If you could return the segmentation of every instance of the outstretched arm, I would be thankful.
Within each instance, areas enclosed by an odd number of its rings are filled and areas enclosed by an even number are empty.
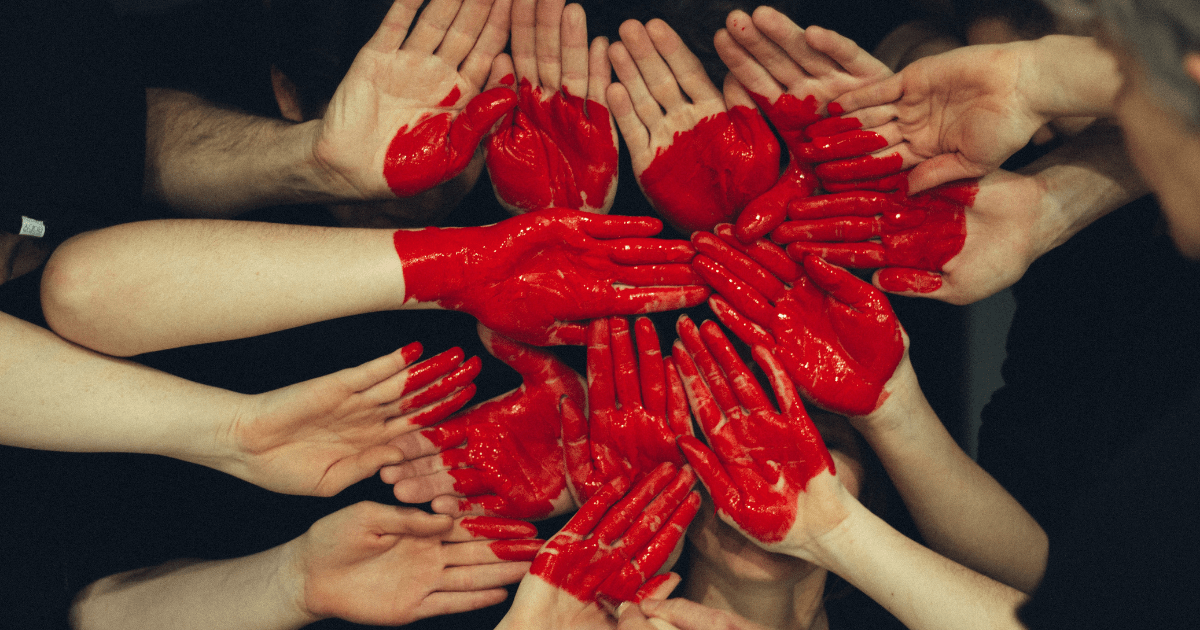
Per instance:
[[[657,219],[602,216],[571,210],[549,210],[522,215],[488,227],[405,230],[344,229],[228,221],[170,220],[126,224],[81,235],[58,248],[43,276],[43,303],[50,326],[66,338],[110,354],[129,355],[192,344],[247,337],[342,316],[399,308],[442,308],[471,313],[491,329],[523,342],[538,345],[586,342],[584,321],[599,316],[639,314],[685,307],[699,303],[709,294],[705,284],[687,266],[694,252],[687,242],[651,239],[663,226]]]
[[[478,361],[463,362],[462,351],[451,351],[416,364],[421,344],[414,344],[363,365],[270,392],[252,396],[201,385],[133,363],[98,354],[65,341],[46,330],[5,315],[0,315],[0,340],[6,350],[0,360],[0,384],[6,403],[0,413],[0,442],[28,448],[84,452],[128,452],[156,454],[205,465],[277,492],[330,496],[376,472],[381,466],[402,461],[402,451],[387,444],[394,437],[440,420],[465,404],[475,390],[471,382],[478,370]]]
[[[218,107],[191,94],[161,89],[148,90],[146,193],[194,216],[228,217],[250,208],[283,203],[382,200],[413,195],[451,178],[466,167],[484,134],[516,103],[509,91],[500,89],[480,95],[496,57],[506,44],[508,31],[508,0],[440,0],[430,3],[417,18],[421,0],[396,0],[375,35],[361,50],[334,95],[323,118],[298,124],[253,116]]]
[[[365,502],[347,507],[318,521],[304,535],[283,545],[252,556],[219,561],[179,561],[107,577],[86,588],[77,598],[72,609],[73,626],[82,630],[161,628],[295,629],[325,618],[337,617],[361,624],[400,625],[427,617],[478,609],[498,603],[507,597],[503,585],[519,581],[543,541],[530,539],[537,530],[526,523],[496,519],[452,519],[410,508]]]

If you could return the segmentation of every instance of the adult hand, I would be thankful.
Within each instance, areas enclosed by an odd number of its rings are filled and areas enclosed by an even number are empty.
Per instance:
[[[699,507],[700,495],[691,490],[696,478],[689,468],[680,469],[665,462],[631,489],[628,480],[616,478],[594,495],[559,533],[550,539],[538,554],[530,571],[522,580],[510,610],[497,628],[539,628],[556,629],[611,628],[612,622],[607,612],[596,603],[598,597],[611,602],[639,601],[653,594],[666,596],[658,590],[671,579],[667,574],[654,577],[675,549]]]
[[[604,94],[611,80],[607,57],[608,41],[600,36],[588,47],[586,17],[580,4],[564,5],[563,0],[514,0],[512,8],[512,59],[517,85],[517,108],[507,115],[486,143],[486,165],[499,202],[515,214],[551,207],[565,207],[607,214],[615,198],[618,160],[617,139]],[[511,84],[511,72],[503,78]]]
[[[498,87],[480,95],[495,60],[507,43],[510,0],[434,0],[422,11],[410,33],[409,28],[422,4],[421,0],[396,0],[373,37],[360,51],[331,100],[315,136],[312,152],[315,162],[323,167],[334,186],[345,191],[341,198],[370,200],[412,196],[453,178],[468,165],[484,135],[517,103],[512,91]]]
[[[892,120],[909,152],[925,160],[915,166],[908,176],[909,191],[915,193],[958,179],[981,177],[998,168],[1007,158],[1026,145],[1035,132],[1051,119],[1032,110],[1027,87],[1030,69],[1019,45],[977,45],[919,59],[888,79],[838,97],[838,105],[870,126],[883,126]]]
[[[774,187],[747,206],[737,220],[735,232],[741,241],[749,243],[765,235],[785,218],[787,201],[813,194],[817,185],[809,153],[812,138],[805,135],[805,129],[825,115],[826,105],[845,92],[889,76],[891,71],[851,41],[833,32],[817,27],[802,29],[779,11],[760,6],[752,16],[740,11],[729,13],[727,27],[716,34],[714,41],[718,53],[738,82],[742,84],[778,131],[789,151],[789,165]],[[903,166],[888,158],[889,167],[898,172]]]
[[[415,342],[391,354],[359,366],[253,397],[249,406],[220,434],[232,436],[235,463],[217,467],[268,489],[282,493],[330,496],[375,473],[380,467],[402,461],[404,453],[387,443],[400,435],[438,422],[461,408],[475,393],[474,379],[481,364],[475,357],[465,362],[462,350],[455,348],[413,365],[422,352],[422,345]]]
[[[587,405],[583,379],[549,352],[520,344],[480,326],[479,335],[488,351],[520,373],[524,382],[519,388],[475,406],[434,427],[401,436],[395,443],[409,458],[404,464],[381,469],[381,480],[395,484],[394,493],[401,502],[420,504],[432,500],[433,511],[450,515],[481,514],[526,519],[540,519],[568,512],[577,506],[567,488],[558,411],[562,400],[581,406]]]
[[[964,180],[911,196],[902,193],[844,192],[796,200],[787,207],[790,220],[773,231],[772,240],[785,245],[790,256],[799,261],[809,254],[815,254],[834,264],[852,268],[880,268],[875,279],[884,290],[929,293],[940,289],[942,282],[941,273],[947,263],[960,253],[967,235],[966,211],[974,204],[979,188],[978,180]]]
[[[695,437],[681,436],[678,443],[711,495],[719,517],[765,549],[803,557],[805,544],[834,528],[847,515],[840,505],[830,500],[838,491],[846,493],[837,480],[833,459],[808,416],[783,365],[763,345],[752,348],[755,359],[770,380],[779,406],[777,410],[715,322],[708,321],[698,328],[684,315],[678,323],[679,338],[673,350],[695,415],[707,439],[708,446]]]
[[[596,318],[589,327],[588,360],[588,405],[586,417],[578,400],[564,399],[561,407],[564,454],[571,490],[578,504],[584,503],[612,479],[621,476],[634,483],[664,461],[683,466],[684,460],[675,443],[676,434],[692,434],[691,418],[685,393],[671,359],[663,360],[658,337],[652,322],[644,317],[636,321],[636,355],[628,321],[623,318]]]
[[[621,41],[611,44],[608,54],[620,82],[608,87],[608,100],[629,151],[635,177],[644,194],[662,217],[683,233],[712,229],[716,224],[732,221],[751,200],[768,190],[777,180],[780,155],[779,144],[753,102],[736,81],[727,81],[725,96],[713,84],[699,60],[665,22],[656,18],[645,25],[631,19],[620,26]]]
[[[413,508],[363,502],[344,508],[316,522],[305,534],[291,543],[290,570],[301,579],[302,587],[297,595],[302,607],[314,620],[335,617],[362,624],[398,626],[428,617],[474,610],[502,602],[508,593],[502,586],[520,581],[544,541],[533,539],[537,529],[528,523],[503,519],[472,517],[454,520],[442,515],[432,515]]]
[[[751,248],[737,249],[738,241],[725,229],[720,236],[698,234],[693,238],[702,253],[693,264],[719,294],[709,301],[719,319],[746,343],[769,349],[788,372],[792,380],[809,399],[825,409],[851,416],[865,415],[878,407],[885,399],[885,389],[905,351],[906,337],[885,296],[877,289],[812,254],[789,267],[780,249],[764,239]]]
[[[403,264],[406,300],[471,313],[487,327],[523,343],[541,345],[586,343],[586,321],[596,317],[638,314],[686,308],[703,302],[710,290],[688,265],[695,252],[688,242],[648,239],[662,229],[661,221],[646,217],[607,217],[574,210],[549,209],[511,218],[495,225],[476,228],[433,228],[395,232],[394,242]]]

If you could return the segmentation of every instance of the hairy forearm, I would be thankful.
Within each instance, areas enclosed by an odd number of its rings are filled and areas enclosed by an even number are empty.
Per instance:
[[[288,630],[302,627],[317,620],[303,612],[300,603],[302,597],[298,583],[287,567],[287,545],[247,557],[216,561],[177,561],[158,566],[110,576],[90,585],[80,593],[73,605],[71,615],[72,626],[77,630],[198,629],[222,628],[228,630]]]
[[[28,448],[84,452],[132,452],[164,455],[220,468],[234,456],[219,444],[221,427],[234,419],[246,396],[194,383],[139,365],[92,352],[66,341],[44,329],[0,313],[0,389],[4,403],[0,408],[0,433],[4,444]]]
[[[290,203],[313,203],[352,199],[353,195],[340,189],[336,180],[320,168],[311,153],[318,121],[299,124],[257,116],[219,107],[191,94],[173,90],[153,88],[147,90],[147,137],[144,192],[147,197],[164,202],[183,215],[214,218],[227,218],[253,208]]]
[[[42,300],[48,323],[64,338],[112,355],[127,356],[179,346],[248,337],[333,318],[401,307],[404,295],[404,280],[390,230],[342,229],[232,221],[178,219],[132,223],[83,234],[62,244],[48,263],[42,283]]]
[[[1032,592],[1044,573],[1048,550],[1048,538],[1037,523],[1009,493],[962,450],[945,428],[921,391],[910,365],[906,360],[897,372],[901,387],[868,419],[875,424],[862,432],[880,459],[913,518],[924,541],[930,548],[952,560],[1026,593]],[[855,420],[861,427],[866,419]]]
[[[1027,597],[1023,593],[964,567],[905,537],[851,498],[850,515],[838,527],[813,542],[812,554],[818,564],[838,574],[884,607],[912,630],[944,630],[967,628],[1024,628],[1014,614]]]
[[[1119,128],[1101,121],[1017,172],[1035,178],[1043,192],[1044,204],[1047,210],[1040,215],[1033,240],[1039,250],[1036,255],[1041,255],[1060,245],[1096,220],[1150,192],[1129,158]]]

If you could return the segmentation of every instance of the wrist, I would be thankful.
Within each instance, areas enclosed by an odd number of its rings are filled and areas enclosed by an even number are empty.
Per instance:
[[[850,422],[869,443],[884,436],[897,433],[907,425],[906,421],[920,405],[925,400],[906,349],[892,376],[884,386],[883,402],[874,411],[862,416],[849,416]]]
[[[406,308],[435,306],[455,310],[461,305],[453,297],[471,284],[482,263],[496,256],[495,246],[489,247],[487,228],[444,228],[430,227],[416,230],[397,230],[393,235],[393,244],[401,262],[404,290],[404,304]]]
[[[1029,98],[1035,111],[1047,121],[1066,116],[1110,116],[1113,112],[1116,96],[1123,82],[1114,56],[1098,44],[1094,38],[1063,35],[1049,35],[1030,42],[1020,42],[1016,44],[1021,51],[1023,68],[1021,85],[1030,89]]]
[[[306,591],[306,569],[302,554],[303,540],[307,533],[271,550],[277,557],[277,568],[272,577],[270,584],[270,591],[279,612],[279,628],[300,628],[329,617],[312,611],[307,604]]]

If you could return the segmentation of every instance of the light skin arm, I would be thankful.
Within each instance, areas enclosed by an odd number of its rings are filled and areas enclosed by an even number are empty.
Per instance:
[[[236,559],[212,561],[178,561],[107,577],[82,590],[72,608],[73,626],[82,630],[157,628],[209,628],[289,630],[332,616],[371,625],[400,625],[431,616],[474,610],[504,601],[507,592],[501,586],[521,580],[542,540],[490,540],[527,537],[537,532],[531,525],[514,521],[490,528],[504,530],[477,536],[469,522],[424,513],[417,509],[363,502],[343,509],[318,521],[301,537],[264,552]],[[520,560],[501,561],[500,555]]]
[[[6,403],[0,411],[0,437],[5,444],[28,448],[84,452],[127,452],[157,454],[208,466],[278,492],[329,496],[375,473],[382,466],[403,460],[403,452],[387,443],[394,437],[445,417],[465,404],[475,390],[470,383],[479,366],[449,353],[408,368],[421,349],[415,344],[364,365],[259,395],[246,395],[198,384],[130,362],[101,355],[65,341],[50,332],[7,315],[0,315],[0,340],[6,350],[0,358],[0,383]]]

